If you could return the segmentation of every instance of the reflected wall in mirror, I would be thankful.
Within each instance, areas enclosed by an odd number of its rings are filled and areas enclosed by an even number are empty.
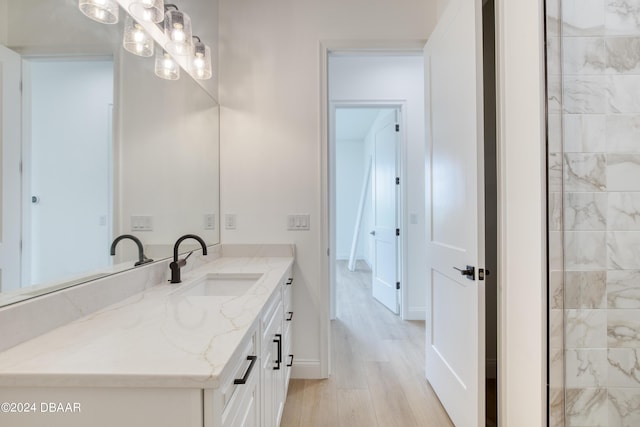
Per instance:
[[[164,80],[154,76],[154,59],[135,56],[121,48],[125,12],[120,10],[120,24],[103,25],[86,18],[78,9],[77,0],[0,0],[0,114],[3,123],[0,134],[1,172],[0,271],[0,305],[12,303],[133,267],[138,258],[137,247],[131,240],[123,240],[117,245],[115,258],[109,255],[110,244],[117,235],[132,234],[143,242],[146,255],[156,260],[171,256],[176,239],[186,233],[199,234],[209,245],[219,243],[219,113],[216,100],[185,73],[177,82]]]

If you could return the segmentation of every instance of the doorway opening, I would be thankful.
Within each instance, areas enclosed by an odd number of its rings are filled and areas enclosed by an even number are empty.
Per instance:
[[[336,316],[339,316],[340,306],[337,294],[349,291],[341,288],[352,282],[348,277],[353,273],[367,275],[371,291],[369,295],[396,315],[400,313],[400,289],[402,259],[401,228],[400,165],[401,129],[400,121],[401,109],[395,106],[379,105],[361,106],[334,104],[332,108],[333,137],[335,150],[335,253],[334,260],[343,280],[336,279]]]

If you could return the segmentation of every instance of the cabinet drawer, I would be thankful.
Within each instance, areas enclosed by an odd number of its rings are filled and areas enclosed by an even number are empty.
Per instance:
[[[269,330],[277,319],[281,321],[283,314],[282,301],[282,297],[280,292],[276,292],[274,298],[269,302],[268,307],[265,311],[261,320],[261,329],[263,334],[262,337],[262,343],[269,339],[269,334],[274,332]]]
[[[235,360],[230,374],[224,380],[220,388],[222,404],[226,414],[228,407],[247,386],[253,379],[259,375],[259,365],[256,340],[257,340],[256,332],[254,332],[244,345],[244,347],[239,357]],[[246,384],[235,384],[236,380],[241,380],[242,378]]]

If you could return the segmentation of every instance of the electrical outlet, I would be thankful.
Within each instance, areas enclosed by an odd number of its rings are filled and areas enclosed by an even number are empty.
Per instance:
[[[230,230],[235,230],[236,228],[236,214],[225,214],[225,229]]]
[[[131,216],[131,231],[153,231],[153,223],[152,216]]]
[[[204,217],[204,229],[207,230],[214,230],[215,228],[215,214],[205,214]]]
[[[292,231],[296,231],[309,230],[310,228],[310,214],[289,214],[287,217],[287,229]]]

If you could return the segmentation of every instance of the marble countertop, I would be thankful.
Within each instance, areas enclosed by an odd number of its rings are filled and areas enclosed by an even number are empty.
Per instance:
[[[138,387],[215,388],[227,363],[256,320],[264,306],[293,262],[293,257],[254,257],[250,258],[222,257],[183,275],[181,284],[162,283],[140,293],[0,353],[0,387]],[[180,287],[185,287],[209,273],[262,273],[261,279],[243,296],[207,297],[184,296],[175,291]]]

